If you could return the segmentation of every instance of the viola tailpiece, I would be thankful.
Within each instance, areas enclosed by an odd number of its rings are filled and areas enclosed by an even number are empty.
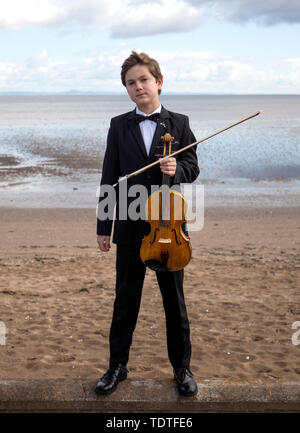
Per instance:
[[[187,204],[183,195],[179,192],[170,188],[170,177],[163,173],[161,188],[150,195],[147,200],[146,205],[146,214],[147,222],[152,226],[149,234],[143,238],[140,253],[141,260],[151,269],[157,271],[176,271],[185,267],[190,261],[192,250],[189,237],[183,232],[182,225],[185,221],[185,215]],[[171,154],[174,137],[167,133],[162,137],[163,143],[163,154],[158,156],[164,157]]]

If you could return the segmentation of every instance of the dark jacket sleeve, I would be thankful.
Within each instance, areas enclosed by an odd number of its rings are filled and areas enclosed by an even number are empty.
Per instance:
[[[186,183],[192,183],[198,176],[200,172],[198,162],[196,151],[196,146],[191,148],[178,154],[177,159],[177,163],[176,170],[175,174],[171,180],[173,184]],[[185,116],[185,121],[182,135],[180,141],[180,149],[196,141],[195,137],[189,126],[189,120],[187,116]]]
[[[106,149],[103,162],[101,182],[100,183],[100,191],[97,215],[97,235],[105,235],[109,236],[111,235],[113,219],[111,214],[109,218],[104,218],[102,213],[99,211],[101,202],[105,200],[108,205],[110,209],[113,209],[115,204],[115,194],[105,194],[103,185],[109,185],[111,186],[117,182],[119,178],[119,173],[120,169],[118,145],[115,132],[113,121],[111,121],[110,127],[108,132]]]

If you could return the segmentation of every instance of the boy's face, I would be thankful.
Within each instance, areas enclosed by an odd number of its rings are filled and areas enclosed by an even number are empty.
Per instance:
[[[132,101],[135,102],[140,109],[145,112],[151,112],[155,110],[159,105],[159,97],[158,92],[162,87],[163,81],[162,79],[156,80],[149,70],[147,66],[138,64],[128,70],[125,77],[126,88],[129,95]]]

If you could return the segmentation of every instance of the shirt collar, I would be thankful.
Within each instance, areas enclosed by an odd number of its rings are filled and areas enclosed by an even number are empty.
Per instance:
[[[143,112],[136,106],[136,114],[139,114],[147,117],[148,116],[149,116],[155,113],[160,113],[161,111],[161,107],[162,109],[161,103],[158,108],[151,113],[147,114]]]

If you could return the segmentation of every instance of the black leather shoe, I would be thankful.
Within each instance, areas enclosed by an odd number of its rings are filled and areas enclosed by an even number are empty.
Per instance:
[[[197,384],[194,379],[193,375],[190,370],[189,368],[183,367],[182,368],[174,369],[174,378],[177,383],[178,390],[179,394],[186,396],[192,396],[197,394],[198,390]]]
[[[120,364],[118,364],[118,365],[109,369],[102,377],[97,384],[95,390],[96,393],[101,394],[109,394],[111,393],[116,389],[119,382],[126,379],[128,370],[127,369],[124,365]]]

